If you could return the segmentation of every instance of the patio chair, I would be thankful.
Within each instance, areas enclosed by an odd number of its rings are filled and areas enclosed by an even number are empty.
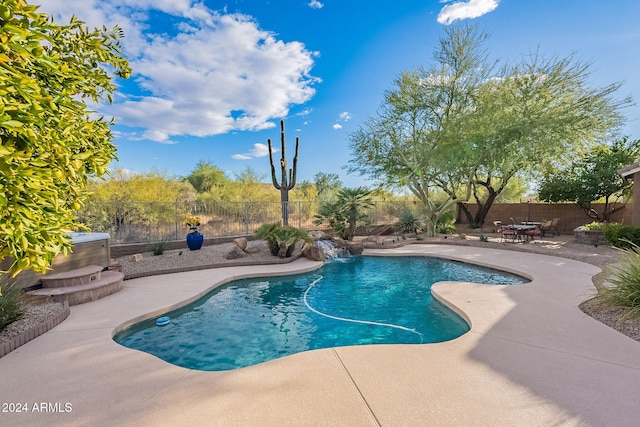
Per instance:
[[[539,228],[534,228],[536,229],[525,230],[523,234],[527,240],[528,241],[535,242],[535,236],[541,236],[542,232]]]
[[[552,237],[554,237],[557,233],[558,237],[560,234],[559,230],[557,226],[558,222],[559,222],[560,218],[555,218],[552,220],[548,220],[543,223],[540,228],[543,237],[547,234],[545,233],[551,232]]]
[[[519,238],[518,230],[510,228],[501,227],[498,231],[501,235],[501,242],[503,242],[509,237],[513,243],[518,238]]]

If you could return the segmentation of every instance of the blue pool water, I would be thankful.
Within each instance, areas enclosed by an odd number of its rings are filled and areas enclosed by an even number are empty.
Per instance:
[[[372,344],[415,344],[441,342],[456,338],[468,331],[469,327],[463,319],[432,297],[430,286],[437,281],[467,281],[490,284],[519,284],[528,281],[521,277],[468,264],[426,257],[364,257],[360,256],[327,263],[319,270],[301,275],[246,279],[232,282],[218,288],[192,304],[166,314],[171,320],[165,326],[158,326],[154,317],[116,335],[114,340],[125,346],[147,352],[175,365],[193,369],[219,371],[244,367],[307,350],[340,346]]]

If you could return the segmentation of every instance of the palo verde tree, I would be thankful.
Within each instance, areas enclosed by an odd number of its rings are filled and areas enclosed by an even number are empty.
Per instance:
[[[128,224],[141,224],[150,225],[175,220],[176,211],[182,216],[188,215],[187,204],[194,201],[196,197],[196,192],[190,183],[181,179],[167,176],[163,172],[133,173],[120,169],[111,170],[109,177],[105,180],[91,179],[88,186],[90,193],[88,201],[79,213],[80,220],[96,231],[113,232],[118,232],[119,228]]]
[[[565,163],[580,153],[615,133],[623,121],[621,108],[630,103],[629,99],[617,100],[613,97],[621,85],[612,84],[602,88],[591,88],[588,83],[589,65],[578,62],[571,58],[544,60],[538,55],[534,55],[515,66],[501,70],[498,77],[484,82],[478,89],[473,112],[460,117],[459,126],[455,127],[458,132],[457,145],[462,161],[470,174],[476,210],[474,215],[462,204],[461,209],[466,215],[471,225],[477,227],[482,226],[492,204],[514,178],[525,180],[540,177],[541,173],[556,165]]]
[[[128,62],[121,55],[119,43],[122,33],[119,28],[89,30],[74,16],[67,25],[58,25],[23,0],[4,0],[0,6],[0,259],[10,257],[15,260],[8,271],[15,274],[26,268],[44,272],[58,253],[67,253],[71,244],[66,232],[77,228],[76,213],[86,198],[87,176],[102,176],[108,163],[116,156],[116,148],[111,142],[110,121],[95,116],[86,103],[109,100],[116,88],[113,81],[115,76],[126,78],[130,73]]]
[[[438,219],[460,199],[460,188],[464,201],[471,190],[469,170],[460,156],[461,150],[457,147],[458,137],[455,127],[459,125],[459,118],[473,110],[477,87],[489,77],[492,67],[485,59],[481,46],[486,36],[471,28],[454,26],[447,29],[434,56],[435,64],[431,67],[402,73],[394,82],[394,88],[385,93],[384,101],[376,117],[371,118],[359,129],[350,135],[350,144],[353,154],[349,170],[369,177],[383,185],[409,189],[421,203],[426,234],[433,237]]]
[[[620,201],[624,202],[631,194],[632,182],[622,178],[618,170],[636,161],[640,156],[640,140],[631,141],[626,138],[622,138],[609,145],[603,144],[597,146],[581,156],[574,162],[567,167],[546,174],[540,184],[538,191],[540,200],[555,202],[574,202],[590,217],[598,221],[609,221],[612,214],[617,211],[624,208],[624,203],[616,205]],[[604,208],[600,213],[592,208],[592,203],[599,200],[604,200]]]
[[[198,201],[222,201],[226,199],[229,188],[231,184],[231,179],[227,178],[224,172],[213,163],[206,161],[199,161],[186,179],[194,188],[198,192]]]
[[[454,203],[474,199],[477,207],[475,216],[461,204],[471,226],[480,227],[492,204],[513,178],[528,179],[549,168],[550,164],[557,163],[614,133],[623,121],[620,109],[630,103],[630,99],[616,100],[614,95],[621,85],[615,84],[595,89],[588,86],[589,66],[578,62],[572,58],[545,60],[536,54],[514,65],[499,67],[491,61],[483,46],[488,36],[473,26],[448,27],[434,58],[434,67],[404,73],[395,82],[395,88],[387,93],[379,115],[350,137],[354,156],[351,169],[386,183],[407,186],[425,206],[427,233],[432,234],[437,218]],[[433,196],[434,188],[445,194],[447,199],[436,203]]]

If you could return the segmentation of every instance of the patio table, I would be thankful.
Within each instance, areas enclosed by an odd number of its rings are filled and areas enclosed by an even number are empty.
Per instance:
[[[513,238],[514,242],[517,238],[517,240],[524,241],[521,237],[526,236],[526,241],[530,240],[529,239],[529,235],[525,234],[526,231],[538,229],[538,225],[528,224],[508,224],[503,226],[504,229],[516,230],[516,233]],[[533,239],[533,236],[530,237]]]

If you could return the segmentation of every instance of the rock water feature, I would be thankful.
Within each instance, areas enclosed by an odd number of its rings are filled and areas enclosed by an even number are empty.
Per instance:
[[[339,245],[336,241],[332,240],[316,240],[315,242],[321,249],[326,259],[336,258],[341,257],[350,256],[349,251],[344,247]]]
[[[303,252],[307,258],[318,261],[322,261],[334,258],[345,257],[362,253],[362,245],[358,243],[348,242],[341,239],[337,239],[332,237],[326,233],[321,231],[310,231],[309,236],[313,239],[313,243],[307,246]]]

